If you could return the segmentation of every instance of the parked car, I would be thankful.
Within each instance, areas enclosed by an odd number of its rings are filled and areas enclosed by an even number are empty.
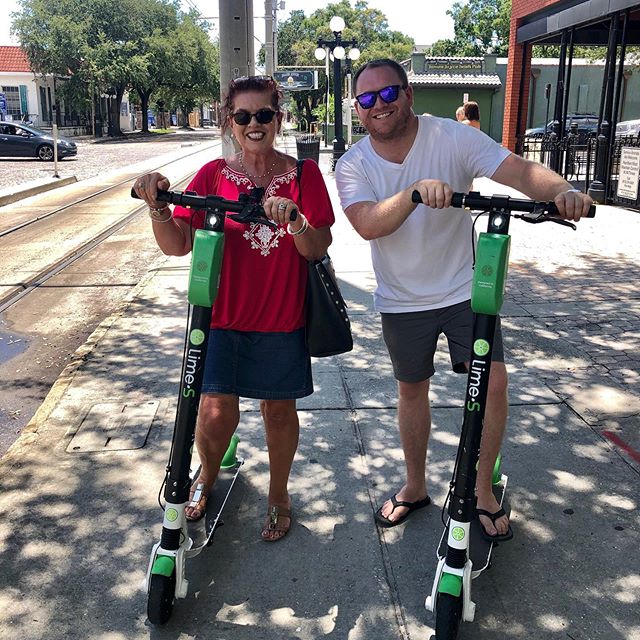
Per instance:
[[[598,117],[596,114],[578,113],[571,113],[567,115],[565,123],[565,131],[569,133],[572,124],[577,124],[577,132],[586,135],[597,133],[598,121]],[[531,136],[536,135],[540,135],[545,133],[545,127],[536,127],[525,130],[525,135]],[[551,133],[553,121],[550,121],[547,125],[546,133]]]
[[[45,161],[52,161],[54,157],[53,137],[48,133],[21,123],[0,121],[0,157],[35,157]],[[59,137],[57,147],[59,158],[74,156],[78,153],[76,143]]]
[[[621,122],[616,125],[616,129],[615,136],[638,136],[640,133],[640,118],[635,120],[630,120]]]

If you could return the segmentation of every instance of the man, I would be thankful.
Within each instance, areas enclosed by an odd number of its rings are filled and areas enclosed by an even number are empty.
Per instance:
[[[392,60],[384,59],[366,63],[355,75],[356,112],[369,135],[351,148],[336,164],[336,180],[343,209],[356,231],[370,242],[377,287],[374,298],[376,311],[381,312],[383,334],[398,383],[398,421],[407,474],[406,484],[376,512],[376,520],[383,526],[397,526],[414,511],[429,504],[425,475],[427,447],[430,430],[429,381],[434,372],[433,359],[439,333],[447,335],[453,371],[465,373],[469,358],[472,324],[470,301],[472,275],[471,218],[465,210],[449,208],[453,192],[469,192],[474,178],[484,176],[514,188],[537,200],[554,200],[562,217],[576,221],[587,214],[593,200],[576,190],[560,176],[538,164],[526,161],[498,145],[482,132],[449,119],[414,115],[412,91],[403,68]],[[507,540],[512,536],[508,519],[491,491],[492,470],[502,442],[508,412],[507,381],[499,323],[496,331],[476,489],[478,515],[485,535],[495,540]],[[424,204],[415,205],[410,197],[414,189],[420,192]]]

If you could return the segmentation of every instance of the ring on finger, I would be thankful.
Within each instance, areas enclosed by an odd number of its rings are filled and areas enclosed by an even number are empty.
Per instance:
[[[279,211],[283,211],[286,210],[286,203],[282,202],[278,204],[278,209]]]

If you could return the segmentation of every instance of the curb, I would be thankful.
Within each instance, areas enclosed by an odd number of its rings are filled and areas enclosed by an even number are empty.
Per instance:
[[[51,180],[39,181],[28,183],[14,187],[9,187],[0,191],[0,207],[50,190],[77,182],[77,176],[71,176],[64,178],[55,178]]]
[[[156,275],[158,268],[167,260],[167,256],[161,256],[150,266],[147,272],[129,294],[112,313],[99,324],[83,344],[78,347],[54,383],[40,406],[30,420],[25,426],[18,437],[0,458],[0,466],[8,465],[12,466],[14,460],[32,445],[38,438],[39,430],[57,406],[76,376],[81,366],[90,358],[93,351],[114,323],[125,314],[140,293]]]

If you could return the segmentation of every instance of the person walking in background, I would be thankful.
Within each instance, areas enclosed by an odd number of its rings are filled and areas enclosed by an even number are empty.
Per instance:
[[[186,190],[202,195],[214,194],[233,201],[246,192],[261,197],[266,216],[278,225],[276,230],[260,224],[245,225],[225,219],[225,246],[218,295],[214,305],[196,433],[196,443],[202,467],[191,489],[191,501],[184,513],[189,521],[204,517],[208,495],[218,474],[222,458],[239,421],[239,397],[258,398],[265,428],[270,472],[267,516],[260,535],[264,541],[277,541],[287,534],[291,525],[291,501],[288,491],[289,476],[299,439],[299,423],[295,400],[313,393],[310,356],[305,341],[304,313],[308,260],[322,258],[332,241],[330,226],[335,222],[331,202],[317,163],[306,159],[299,184],[295,158],[274,149],[274,142],[282,122],[281,93],[274,79],[261,76],[235,79],[230,83],[224,102],[224,114],[241,151],[230,157],[211,161],[201,168]],[[139,178],[134,185],[136,193],[149,204],[153,233],[164,254],[180,256],[191,252],[193,228],[203,228],[204,212],[177,207],[173,209],[156,199],[158,189],[169,189],[169,180],[157,172]],[[293,209],[299,210],[295,221],[288,222]]]
[[[459,122],[463,122],[465,119],[465,115],[464,108],[463,104],[456,109],[455,115],[456,119]]]
[[[434,373],[434,355],[441,332],[448,338],[451,363],[455,373],[467,373],[471,348],[473,315],[470,304],[473,255],[471,217],[467,211],[450,207],[453,192],[469,192],[474,178],[484,176],[514,188],[537,200],[554,200],[561,217],[577,221],[588,213],[592,199],[576,190],[560,176],[541,165],[516,156],[473,127],[461,127],[450,118],[417,116],[413,111],[413,91],[403,67],[391,59],[369,61],[356,72],[353,82],[358,118],[370,134],[352,146],[336,164],[336,182],[343,210],[356,231],[370,243],[377,285],[374,296],[374,308],[381,313],[383,335],[398,384],[398,422],[407,475],[405,484],[379,508],[374,517],[381,526],[390,527],[401,524],[412,512],[430,504],[425,475],[427,450],[431,424],[429,399],[430,379]],[[512,535],[509,521],[492,492],[492,471],[502,441],[508,413],[507,378],[500,328],[497,324],[476,487],[478,517],[485,535],[493,540],[508,540]],[[424,205],[412,202],[412,191],[418,190]]]
[[[475,128],[480,129],[480,114],[479,107],[477,102],[471,101],[466,101],[463,106],[464,118],[462,122]]]

